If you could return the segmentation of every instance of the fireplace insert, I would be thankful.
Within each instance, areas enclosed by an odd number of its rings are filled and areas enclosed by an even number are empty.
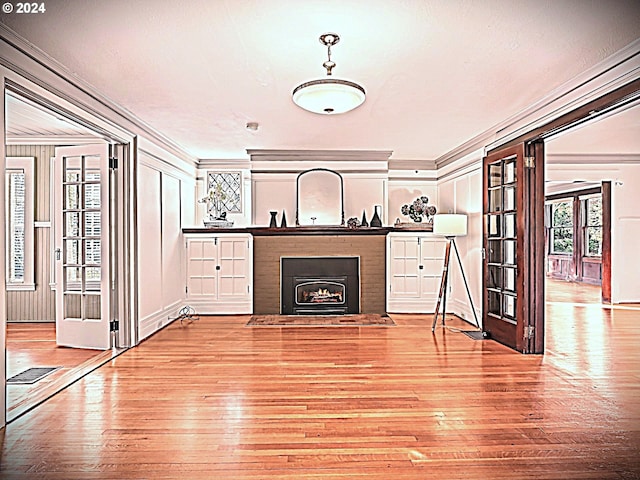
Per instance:
[[[281,262],[281,314],[336,314],[359,313],[359,257],[282,257]]]

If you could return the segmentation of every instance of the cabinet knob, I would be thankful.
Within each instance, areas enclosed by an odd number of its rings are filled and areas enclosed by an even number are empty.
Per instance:
[[[419,265],[419,267],[417,267],[421,270],[424,269],[424,265]]]
[[[221,268],[218,264],[216,267],[216,270],[220,270]]]

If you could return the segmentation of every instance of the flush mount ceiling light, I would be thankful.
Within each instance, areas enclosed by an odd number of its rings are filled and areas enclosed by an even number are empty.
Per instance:
[[[328,60],[323,63],[327,73],[327,78],[302,83],[293,90],[293,100],[296,105],[311,112],[321,114],[336,114],[348,112],[360,106],[365,100],[365,89],[359,85],[350,81],[332,78],[332,69],[337,65],[331,59],[331,47],[335,45],[340,41],[340,37],[334,33],[326,33],[319,37],[320,42],[327,47]]]

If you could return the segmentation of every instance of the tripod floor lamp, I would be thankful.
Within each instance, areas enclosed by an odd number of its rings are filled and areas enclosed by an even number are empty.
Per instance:
[[[433,222],[433,234],[445,236],[448,241],[445,252],[443,271],[440,287],[433,320],[432,330],[434,333],[442,304],[442,325],[445,324],[447,293],[449,280],[451,248],[453,247],[460,269],[468,297],[474,317],[476,326],[480,328],[476,312],[469,289],[464,269],[455,240],[456,236],[465,236],[467,233],[467,215],[461,214],[435,214]]]

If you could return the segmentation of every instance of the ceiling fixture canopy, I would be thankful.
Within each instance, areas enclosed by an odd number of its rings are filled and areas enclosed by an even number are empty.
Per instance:
[[[348,112],[358,107],[364,102],[366,97],[364,88],[356,83],[350,81],[332,78],[332,69],[337,65],[331,59],[331,47],[339,43],[340,37],[334,33],[325,33],[319,37],[320,42],[327,47],[328,60],[323,63],[328,77],[303,83],[293,90],[293,100],[295,104],[308,111],[320,114],[336,114]]]

